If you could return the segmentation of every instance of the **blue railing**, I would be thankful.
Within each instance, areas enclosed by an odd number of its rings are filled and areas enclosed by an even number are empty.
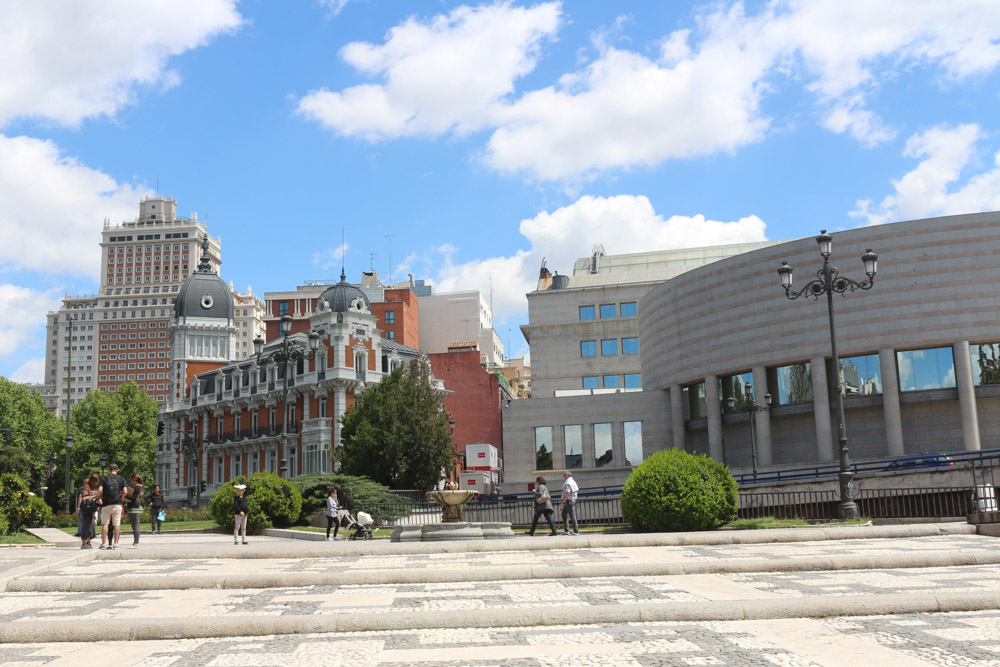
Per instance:
[[[761,472],[733,475],[739,486],[749,486],[835,477],[839,472],[839,464],[826,464],[814,466]],[[942,466],[930,465],[912,466],[898,471],[890,470],[890,466],[895,462],[909,458],[911,454],[900,458],[852,463],[849,467],[856,476],[885,472],[905,472],[913,470],[934,469]],[[1000,459],[1000,449],[956,452],[940,452],[947,456],[957,465],[968,462],[979,461],[995,461]]]

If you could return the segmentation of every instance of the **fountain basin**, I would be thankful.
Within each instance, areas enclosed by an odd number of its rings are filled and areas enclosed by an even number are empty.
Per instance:
[[[509,522],[448,522],[446,523],[436,523],[408,526],[399,526],[395,528],[390,540],[394,542],[483,540],[481,539],[510,539],[516,537]]]

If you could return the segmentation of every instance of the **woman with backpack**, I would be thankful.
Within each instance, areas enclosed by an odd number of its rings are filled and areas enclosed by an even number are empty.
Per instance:
[[[81,549],[92,549],[91,539],[96,536],[95,525],[96,514],[99,508],[97,490],[100,484],[100,478],[95,474],[91,474],[87,482],[81,489],[80,512],[81,522],[80,520]]]

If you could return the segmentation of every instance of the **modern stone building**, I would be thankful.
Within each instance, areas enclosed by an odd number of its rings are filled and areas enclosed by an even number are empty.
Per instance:
[[[556,383],[540,378],[549,361],[531,344],[536,399],[513,402],[505,415],[506,475],[522,491],[551,456],[551,469],[577,466],[580,486],[623,483],[632,467],[655,450],[674,447],[707,454],[736,469],[751,467],[750,423],[738,409],[745,400],[764,407],[766,394],[771,394],[772,409],[759,412],[754,427],[757,458],[761,468],[833,462],[836,458],[835,379],[843,371],[847,430],[852,459],[865,460],[928,452],[970,450],[996,446],[1000,437],[1000,312],[1000,212],[910,221],[833,233],[832,264],[857,281],[866,278],[860,257],[869,247],[880,255],[874,289],[834,297],[841,369],[832,369],[826,299],[787,300],[775,270],[785,260],[794,268],[798,288],[814,277],[823,262],[813,237],[751,250],[683,271],[637,295],[635,326],[619,333],[638,336],[642,392],[587,396],[559,396],[559,386],[602,370],[568,357],[569,370]],[[564,331],[570,343],[604,334],[570,322],[573,308],[603,304],[570,281],[564,293],[529,294],[529,335],[536,333],[538,304],[562,309],[552,332]],[[605,305],[629,303],[633,295],[621,287],[606,291]],[[727,410],[730,396],[738,411]],[[553,398],[540,398],[543,386]],[[548,456],[538,454],[544,440]]]

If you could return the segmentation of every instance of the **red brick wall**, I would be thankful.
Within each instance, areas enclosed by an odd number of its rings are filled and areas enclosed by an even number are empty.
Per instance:
[[[428,355],[435,378],[444,380],[445,388],[454,392],[445,398],[444,409],[451,413],[455,423],[453,438],[459,452],[464,453],[466,444],[489,443],[499,450],[502,457],[502,436],[499,406],[500,397],[499,382],[495,375],[485,370],[480,364],[480,353],[476,350],[465,350]]]

